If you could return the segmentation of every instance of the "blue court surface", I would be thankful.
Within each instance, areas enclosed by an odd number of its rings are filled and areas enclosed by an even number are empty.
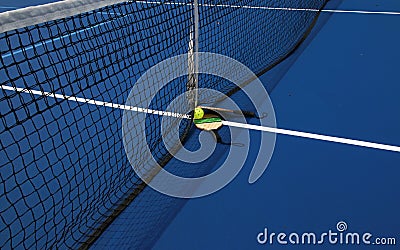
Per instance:
[[[93,245],[94,250],[104,245],[130,247],[129,243],[121,245],[127,230],[136,230],[137,242],[148,241],[136,245],[164,249],[366,249],[364,240],[372,244],[367,249],[398,249],[400,244],[400,181],[400,153],[278,134],[272,159],[263,175],[254,184],[249,184],[248,179],[255,160],[248,160],[239,174],[228,186],[213,194],[200,198],[186,200],[166,197],[148,188],[114,222]],[[328,13],[322,13],[320,18],[327,22],[312,37],[308,45],[293,55],[285,74],[278,84],[268,89],[275,111],[278,128],[390,145],[400,146],[400,83],[399,79],[400,39],[400,15],[353,13],[334,13],[327,19]],[[57,131],[60,124],[78,138],[79,126],[92,125],[93,130],[80,135],[85,142],[77,146],[83,151],[89,146],[89,140],[95,136],[104,142],[110,135],[120,133],[119,126],[107,126],[110,118],[98,119],[106,111],[65,102],[60,105],[60,111],[48,119],[61,119],[60,123],[49,123],[49,127]],[[400,12],[400,2],[396,0],[344,0],[337,8],[341,10],[386,11]],[[74,168],[67,168],[67,173],[82,181],[70,194],[71,200],[67,202],[56,196],[51,200],[45,200],[43,211],[57,203],[66,202],[64,213],[73,212],[81,200],[72,198],[80,195],[86,169],[76,174]],[[83,94],[97,98],[107,89],[96,86],[65,87],[48,82],[42,86],[43,91],[63,90],[66,95]],[[109,142],[109,145],[100,145],[90,152],[97,161],[125,157],[121,142]],[[43,166],[50,157],[65,159],[69,148],[74,146],[75,138],[62,145],[62,135],[49,132],[47,146],[58,145],[56,155],[42,156]],[[55,1],[47,0],[25,1],[0,1],[0,12]],[[130,90],[128,84],[119,86],[119,91],[108,93],[106,102],[124,103]],[[78,150],[71,158],[80,159],[78,164],[89,165],[93,160],[89,157],[80,157]],[[360,235],[360,244],[346,243],[347,233]],[[93,193],[100,195],[108,190],[98,189],[96,179],[89,183]],[[188,41],[177,41],[177,53],[185,53]],[[37,109],[59,105],[56,101],[50,103],[39,99]],[[128,81],[124,73],[107,78],[104,82],[122,79]],[[329,242],[329,235],[320,236],[331,231],[338,234],[337,242]],[[115,155],[100,155],[104,147],[112,147]],[[141,203],[150,208],[145,215],[136,212]],[[54,232],[64,230],[62,223],[46,237],[58,239]],[[250,148],[249,159],[254,159],[259,150],[254,146]],[[61,168],[48,172],[50,181],[52,176],[62,175]],[[33,156],[28,155],[23,165],[35,165]],[[22,51],[12,54],[13,60],[23,60]],[[260,77],[261,82],[275,81],[268,74]],[[312,242],[311,234],[316,235],[316,243],[302,243],[303,237]],[[16,131],[15,136],[23,138],[24,133],[31,135],[29,131]],[[250,138],[260,138],[260,132],[250,131]],[[11,55],[3,57],[5,63],[12,62]],[[115,178],[108,173],[98,173],[105,178]],[[240,37],[235,43],[244,43],[247,37]],[[95,198],[87,197],[86,203],[96,202]],[[72,229],[79,231],[91,230],[84,227]],[[44,181],[34,176],[32,183]],[[15,98],[16,107],[24,100]],[[87,33],[83,32],[78,36],[90,38]],[[92,77],[104,80],[101,73]],[[57,213],[54,217],[61,220],[63,214]],[[296,236],[299,235],[299,243],[292,243]],[[56,65],[52,70],[65,68],[61,65]],[[18,159],[18,150],[10,148]],[[209,167],[197,173],[203,173],[213,168]],[[151,228],[157,228],[157,234],[152,234]],[[70,127],[68,123],[76,120],[76,124]],[[46,38],[50,34],[35,34]],[[15,70],[15,78],[22,72]],[[127,191],[119,188],[115,193]],[[73,110],[65,115],[63,110]],[[53,163],[64,166],[62,161]],[[75,241],[73,234],[68,240]],[[33,147],[28,140],[25,145]],[[121,114],[117,113],[116,119],[120,119]],[[49,75],[38,75],[44,79]],[[109,115],[117,111],[107,111]],[[45,124],[49,121],[36,121]],[[98,213],[107,212],[105,208]],[[370,234],[368,239],[361,238]],[[58,45],[56,40],[54,52]]]
[[[398,249],[400,242],[399,234],[400,230],[400,203],[398,198],[400,194],[400,154],[398,153],[279,135],[273,157],[263,176],[254,185],[247,182],[252,165],[248,164],[229,186],[212,195],[189,201],[156,243],[155,249]],[[276,112],[278,127],[394,145],[400,145],[400,83],[399,79],[400,37],[399,16],[354,14],[337,14],[333,15],[270,95]],[[319,235],[330,230],[336,232],[337,223],[344,221],[348,228],[345,232],[358,233],[370,232],[375,237],[395,237],[397,246],[379,245],[368,246],[336,243],[331,245],[326,238],[324,245],[278,244],[275,236],[272,246],[269,242],[263,244],[258,243],[257,237],[266,227],[269,233],[297,233],[312,232]],[[344,0],[338,9],[380,11],[400,11],[400,2],[395,0],[385,1]]]
[[[3,0],[1,1],[0,2],[0,12],[3,12],[15,9],[24,8],[24,7],[33,6],[49,3],[53,2],[57,2],[57,0],[37,0],[21,1]]]

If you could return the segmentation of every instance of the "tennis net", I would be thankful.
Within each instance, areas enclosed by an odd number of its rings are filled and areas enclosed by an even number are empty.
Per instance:
[[[143,225],[153,232],[162,229],[157,223],[170,210],[179,208],[167,197],[143,191],[146,186],[134,172],[126,156],[122,141],[122,110],[114,107],[124,104],[132,87],[149,68],[168,58],[188,52],[192,43],[195,6],[192,1],[115,1],[111,0],[87,1],[68,0],[0,14],[0,121],[0,215],[0,248],[88,248],[130,203],[138,217],[137,232],[129,232],[136,243],[132,247],[143,247],[147,238]],[[315,11],[294,11],[273,9],[279,7],[320,10],[327,0],[268,0],[264,1],[238,0],[221,1],[199,0],[198,51],[219,53],[236,59],[258,74],[262,74],[286,58],[308,34],[319,14]],[[145,119],[146,139],[153,156],[164,167],[172,157],[161,139],[161,115],[148,114]],[[193,79],[181,77],[168,83],[162,90],[157,92],[148,109],[163,111],[178,96],[193,88]],[[209,75],[199,75],[198,87],[217,90],[228,95],[238,90],[232,83]],[[192,125],[189,119],[171,119],[171,126],[180,122],[179,137],[183,140],[187,137]],[[219,97],[198,93],[198,103],[216,102]],[[175,105],[183,110],[194,109],[194,102],[188,98]],[[138,155],[136,164],[145,170],[147,161]],[[185,169],[185,173],[188,177],[198,170]],[[90,100],[114,105],[93,105]],[[157,91],[148,85],[148,93]],[[179,164],[173,167],[180,171]]]

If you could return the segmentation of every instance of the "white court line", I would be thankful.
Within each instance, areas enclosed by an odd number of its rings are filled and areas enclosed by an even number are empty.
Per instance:
[[[65,100],[72,101],[89,104],[100,106],[120,109],[143,113],[173,117],[180,118],[191,119],[190,115],[183,114],[164,111],[150,109],[137,107],[118,104],[89,99],[84,98],[76,97],[60,94],[28,89],[13,87],[5,85],[2,85],[1,88],[7,90],[18,92],[27,93],[35,95],[45,96],[57,99],[61,99]]]
[[[312,139],[333,142],[357,146],[370,148],[391,151],[400,152],[400,146],[395,146],[382,144],[363,141],[344,138],[330,136],[310,133],[290,130],[276,128],[270,127],[266,127],[255,125],[239,123],[226,121],[222,121],[223,125],[254,130],[273,133],[293,136]]]
[[[199,6],[206,7],[211,7],[232,8],[255,9],[264,10],[268,10],[291,11],[296,11],[317,12],[340,13],[364,14],[371,14],[392,15],[400,15],[400,12],[386,11],[373,11],[351,10],[342,10],[324,9],[320,10],[316,9],[302,8],[278,7],[258,6],[235,5],[219,4],[218,4],[199,4]],[[168,2],[166,3],[160,1],[135,1],[139,3],[150,4],[156,4],[177,5],[193,5],[190,3]]]
[[[312,139],[351,145],[370,148],[396,152],[400,152],[400,146],[395,146],[376,143],[363,141],[344,138],[330,136],[310,133],[277,128],[269,127],[240,123],[226,121],[222,121],[223,125],[228,126],[261,131],[266,132]],[[2,85],[1,88],[7,90],[49,97],[57,99],[61,99],[100,106],[132,111],[179,118],[187,119],[191,119],[190,115],[183,114],[149,109],[118,104],[83,98],[64,95],[41,91],[33,90]]]
[[[17,9],[17,7],[4,6],[0,6],[0,9]]]
[[[73,35],[77,35],[83,32],[96,28],[98,28],[109,23],[113,21],[114,20],[111,20],[101,23],[79,30],[76,31],[53,39],[48,39],[44,40],[17,50],[10,51],[10,52],[1,56],[3,59],[14,56],[15,55],[23,52],[29,50],[36,48],[41,47],[47,44],[62,40],[66,38],[70,38]]]

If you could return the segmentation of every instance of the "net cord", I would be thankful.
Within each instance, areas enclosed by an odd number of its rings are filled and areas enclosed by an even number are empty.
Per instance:
[[[12,10],[0,13],[0,33],[1,33],[29,26],[64,18],[65,18],[111,5],[127,2],[134,2],[134,1],[112,0],[64,0],[62,1]],[[352,10],[346,10],[324,9],[325,10],[302,8],[273,7],[263,6],[246,6],[219,4],[197,4],[197,7],[212,7],[258,9],[265,10],[290,11],[325,12],[326,13],[363,14],[384,15],[400,15],[400,12],[392,11],[374,11]],[[139,3],[152,4],[186,5],[187,3],[172,2],[168,3],[164,3],[160,1],[135,1]],[[196,3],[199,0],[195,0]]]
[[[57,2],[23,8],[0,13],[0,34],[9,31],[34,25],[68,17],[91,11],[104,7],[120,3],[126,2],[128,1],[118,0],[66,0]]]

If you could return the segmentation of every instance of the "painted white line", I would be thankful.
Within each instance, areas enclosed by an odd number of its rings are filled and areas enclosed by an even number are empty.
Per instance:
[[[1,6],[0,5],[0,9],[17,9],[17,7]]]
[[[381,11],[370,11],[352,10],[330,10],[328,9],[324,10],[324,9],[320,11],[323,12],[340,13],[344,13],[361,14],[369,14],[386,15],[400,15],[400,12]]]
[[[49,43],[54,43],[54,42],[62,40],[66,38],[70,39],[71,36],[76,35],[91,29],[98,28],[109,23],[113,21],[114,20],[110,20],[105,22],[92,26],[70,33],[64,35],[53,39],[47,39],[25,47],[17,50],[13,50],[6,54],[1,56],[3,59],[11,57],[17,54],[19,54],[25,51],[44,46],[45,45]],[[101,11],[100,14],[102,13]]]
[[[258,6],[237,5],[216,4],[199,4],[199,6],[204,7],[208,7],[231,8],[253,9],[262,10],[268,10],[291,11],[296,11],[317,12],[340,13],[364,14],[370,14],[391,15],[400,15],[400,12],[388,11],[373,11],[351,10],[342,10],[324,9],[320,10],[316,9],[302,8],[278,7]],[[138,3],[150,4],[154,4],[161,5],[159,4],[174,5],[194,5],[191,3],[169,2],[165,3],[160,1],[135,1]]]
[[[283,129],[268,127],[266,127],[255,125],[239,123],[226,121],[223,121],[223,125],[235,127],[240,128],[255,130],[279,134],[299,137],[312,139],[333,142],[357,146],[370,148],[391,151],[400,152],[400,146],[395,146],[376,143],[363,141],[344,138],[330,136],[303,132]]]
[[[178,118],[191,119],[190,115],[183,114],[164,111],[150,109],[137,107],[118,104],[89,99],[71,96],[61,94],[57,94],[49,92],[45,92],[41,91],[28,89],[14,87],[3,85],[0,87],[5,90],[31,94],[36,95],[45,96],[57,99],[61,99],[71,101],[106,107],[115,108],[119,109],[132,111],[136,112],[145,113],[164,116],[174,117]]]
[[[312,139],[333,142],[376,149],[396,152],[400,152],[400,146],[396,146],[377,143],[344,138],[324,135],[310,133],[276,128],[233,122],[226,121],[222,121],[223,125],[228,126],[247,129],[255,130],[259,131],[293,136]],[[118,104],[83,98],[54,93],[35,90],[13,87],[5,85],[0,86],[3,90],[7,90],[35,95],[45,96],[57,99],[61,99],[71,101],[100,106],[143,113],[187,119],[191,119],[190,115],[171,112],[150,109],[131,106]]]

